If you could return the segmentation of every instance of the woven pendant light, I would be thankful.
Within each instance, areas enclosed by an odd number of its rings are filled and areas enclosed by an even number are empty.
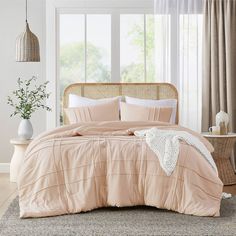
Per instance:
[[[40,60],[40,52],[39,41],[36,35],[31,32],[27,19],[27,0],[26,1],[26,27],[25,32],[24,32],[17,37],[16,44],[16,61],[19,62],[39,62]]]

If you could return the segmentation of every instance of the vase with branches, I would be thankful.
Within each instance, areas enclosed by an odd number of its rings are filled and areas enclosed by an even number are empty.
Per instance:
[[[34,76],[28,80],[24,80],[20,78],[17,81],[17,89],[12,92],[12,96],[8,96],[7,103],[14,108],[13,112],[10,116],[14,116],[19,115],[22,119],[19,126],[18,130],[18,134],[21,139],[30,139],[33,134],[33,129],[31,124],[30,119],[33,113],[40,109],[44,109],[47,111],[51,111],[51,108],[45,105],[45,100],[49,98],[50,94],[46,92],[48,82],[42,83],[44,84],[37,85],[37,78]]]

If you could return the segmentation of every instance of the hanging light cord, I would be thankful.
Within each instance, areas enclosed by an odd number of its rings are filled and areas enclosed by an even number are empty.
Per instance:
[[[26,24],[27,22],[28,15],[27,8],[27,0],[25,0],[26,5],[25,3],[26,10],[25,8],[26,12]]]

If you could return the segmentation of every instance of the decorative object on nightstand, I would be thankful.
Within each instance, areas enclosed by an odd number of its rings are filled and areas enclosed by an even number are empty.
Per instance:
[[[222,111],[220,111],[220,112],[216,114],[216,126],[220,127],[220,134],[223,135],[227,135],[228,133],[229,120],[229,116],[226,112]]]
[[[13,92],[14,99],[9,96],[8,97],[8,102],[7,102],[10,106],[14,107],[15,111],[11,114],[11,117],[19,114],[22,119],[18,129],[18,135],[20,139],[25,140],[31,139],[31,138],[33,134],[33,129],[30,120],[32,114],[37,110],[41,108],[46,110],[48,111],[52,111],[50,110],[52,109],[45,105],[44,106],[45,100],[49,98],[50,94],[46,92],[46,89],[48,82],[46,82],[40,85],[37,85],[36,82],[37,78],[33,76],[32,78],[28,80],[24,80],[24,81],[19,78],[17,82],[18,84],[18,89],[14,91]]]
[[[29,119],[22,119],[19,125],[18,130],[18,136],[23,140],[27,140],[31,139],[31,138],[33,135],[33,128],[31,123]]]
[[[208,141],[212,144],[214,148],[213,157],[217,166],[220,178],[224,184],[225,185],[231,185],[236,184],[236,174],[235,174],[232,166],[230,160],[230,156],[232,155],[232,151],[235,143],[236,143],[236,133],[229,133],[226,135],[214,135],[207,133],[203,133],[203,136],[208,139]]]
[[[213,126],[209,128],[210,135],[211,134],[216,135],[220,135],[220,127],[218,126]]]
[[[32,140],[33,139],[27,140],[16,139],[12,139],[11,138],[10,143],[14,145],[14,153],[11,160],[10,167],[10,181],[13,182],[17,182],[18,175],[24,158],[25,152],[28,146]]]

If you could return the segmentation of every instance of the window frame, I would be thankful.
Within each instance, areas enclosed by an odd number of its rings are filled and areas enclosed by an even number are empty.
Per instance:
[[[60,25],[60,14],[111,14],[111,46],[113,49],[111,52],[111,83],[120,82],[120,14],[154,14],[154,0],[128,0],[124,1],[114,0],[85,0],[87,1],[80,0],[76,1],[70,0],[47,0],[46,3],[46,58],[46,78],[49,82],[48,90],[51,94],[50,98],[46,101],[48,105],[54,108],[51,113],[47,113],[47,129],[56,128],[60,123],[60,103],[58,102],[60,99],[59,81],[60,75],[60,65],[59,61],[60,43],[59,39],[60,33],[59,29]]]
[[[60,78],[59,57],[60,46],[59,41],[59,18],[60,14],[73,14],[77,13],[86,14],[111,14],[111,46],[113,49],[111,52],[111,82],[120,82],[120,14],[154,14],[155,4],[153,0],[76,0],[46,0],[46,30],[45,34],[47,35],[46,40],[46,78],[49,82],[48,90],[51,94],[50,98],[46,101],[48,105],[54,108],[51,113],[47,113],[47,129],[55,128],[56,126],[60,125],[60,105],[59,101],[60,97],[58,78]],[[178,59],[179,51],[178,43],[173,36],[170,38],[171,58],[171,62],[170,83],[174,84],[177,87],[179,87],[178,68]],[[171,34],[176,34],[177,29],[179,22],[174,20],[173,16],[178,13],[174,10],[170,10],[169,14],[171,15]],[[184,14],[185,9],[181,9],[180,14]],[[112,39],[115,35],[116,40]]]
[[[144,79],[146,83],[146,15],[150,14],[154,14],[153,9],[148,8],[142,9],[136,8],[130,9],[132,8],[118,8],[114,9],[108,8],[92,9],[87,8],[83,9],[79,8],[75,9],[65,9],[63,8],[58,10],[57,14],[58,22],[58,27],[60,27],[60,14],[78,14],[85,15],[94,14],[98,15],[107,14],[111,16],[111,83],[116,83],[121,82],[120,71],[120,15],[125,14],[130,14],[128,15],[137,14],[142,14],[144,17]],[[57,41],[60,46],[60,32],[58,28],[57,32]],[[57,53],[58,56],[57,61],[58,66],[59,62],[60,54],[59,56],[60,49],[58,46]],[[58,68],[57,74],[60,78],[60,68]],[[86,24],[85,20],[85,35],[87,30]],[[85,42],[85,49],[87,52],[86,46]],[[85,55],[85,62],[86,60],[86,53]]]
[[[87,54],[87,48],[88,50],[87,45],[87,15],[91,14],[102,15],[111,15],[111,30],[112,28],[112,16],[108,10],[106,9],[102,9],[98,11],[93,10],[89,9],[82,10],[82,9],[75,10],[75,9],[67,11],[64,10],[66,9],[61,9],[58,13],[58,23],[59,29],[60,27],[60,15],[63,14],[69,15],[72,14],[79,14],[83,15],[84,19],[84,30],[85,28],[84,36],[85,54],[84,52],[85,58],[84,57],[85,61],[85,81],[83,82],[87,83]],[[58,56],[57,60],[57,64],[59,65],[58,71],[58,75],[60,79],[60,29],[59,30],[58,28],[57,37],[57,41],[59,45],[58,49],[58,53],[57,54]],[[111,46],[111,58],[112,56],[112,44]],[[112,65],[112,59],[111,61],[111,67]],[[112,42],[112,38],[111,39],[111,44]],[[112,67],[111,70],[112,72]],[[112,79],[112,74],[111,77]],[[112,35],[110,36],[112,37]]]

